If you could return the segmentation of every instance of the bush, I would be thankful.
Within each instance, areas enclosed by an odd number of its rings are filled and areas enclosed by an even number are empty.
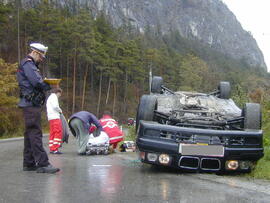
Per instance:
[[[16,105],[19,99],[15,96],[17,91],[18,87],[16,79],[16,75],[15,75],[17,67],[17,64],[13,64],[5,63],[5,61],[4,60],[0,58],[0,73],[1,71],[0,80],[0,87],[1,85],[0,92],[0,137],[9,134],[16,132],[21,123],[19,119],[17,118],[21,118],[20,113],[16,108]]]

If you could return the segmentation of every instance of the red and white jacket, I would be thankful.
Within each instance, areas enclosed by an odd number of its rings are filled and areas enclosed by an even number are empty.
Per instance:
[[[120,129],[118,125],[117,121],[114,120],[111,116],[107,115],[103,115],[103,117],[99,120],[101,125],[102,125],[103,130],[107,133],[110,139],[110,144],[118,143],[119,142],[123,140],[124,133],[123,135],[123,133]]]

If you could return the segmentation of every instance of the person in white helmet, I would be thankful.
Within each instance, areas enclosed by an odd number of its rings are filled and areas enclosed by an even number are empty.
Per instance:
[[[18,68],[17,73],[17,79],[20,90],[20,100],[18,106],[23,109],[23,114],[25,122],[24,144],[23,159],[23,171],[35,171],[38,173],[57,173],[60,169],[52,166],[49,162],[47,154],[43,147],[42,139],[41,118],[41,108],[45,101],[45,92],[51,89],[50,85],[44,82],[41,75],[39,71],[38,64],[44,61],[45,57],[48,47],[45,46],[39,43],[30,44],[31,51],[26,58],[22,60]]]

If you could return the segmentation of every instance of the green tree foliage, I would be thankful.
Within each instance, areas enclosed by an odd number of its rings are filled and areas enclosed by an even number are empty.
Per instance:
[[[135,117],[137,104],[141,95],[149,91],[149,71],[152,70],[154,75],[162,76],[166,86],[174,90],[211,91],[216,88],[220,80],[230,81],[233,88],[233,97],[240,106],[246,102],[259,97],[256,90],[261,89],[261,99],[256,101],[262,102],[264,110],[270,109],[266,95],[269,88],[269,75],[263,71],[248,66],[244,60],[237,60],[229,58],[195,41],[184,39],[179,33],[175,32],[165,36],[160,35],[159,29],[154,30],[149,26],[142,35],[128,24],[116,29],[108,22],[105,14],[93,16],[90,9],[85,8],[81,9],[76,2],[72,0],[73,7],[61,8],[52,1],[43,0],[32,8],[17,7],[20,4],[5,4],[0,2],[0,56],[10,63],[16,63],[18,58],[17,41],[19,33],[20,51],[22,57],[28,53],[30,42],[42,42],[49,47],[46,63],[40,68],[47,77],[62,78],[61,86],[65,92],[61,98],[63,111],[68,117],[73,111],[86,110],[101,115],[103,110],[108,109],[112,111],[117,118],[122,119],[129,117]],[[10,88],[4,96],[5,100],[1,101],[1,107],[6,105],[9,110],[14,109],[13,87],[10,83]],[[1,116],[0,121],[13,122]],[[8,78],[5,72],[4,80]],[[18,22],[20,30],[17,30]]]
[[[237,84],[234,89],[232,98],[238,106],[243,108],[245,103],[249,102],[248,101],[248,97],[247,92],[244,91],[241,85]]]
[[[11,16],[9,16],[11,11],[11,10],[10,6],[8,6],[0,2],[0,26],[1,28],[0,37],[3,37],[5,32],[6,32],[8,28],[8,24],[10,20]]]
[[[209,81],[207,77],[210,73],[209,73],[207,64],[199,58],[191,54],[189,54],[184,57],[182,61],[179,69],[180,69],[179,77],[181,82],[181,87],[180,85],[179,89],[190,91],[197,91],[202,90],[201,88],[206,85],[204,84],[209,82]]]
[[[0,94],[0,98],[1,98],[0,102],[0,106],[4,106],[8,107],[9,106],[13,106],[14,104],[17,100],[18,99],[10,94],[17,88],[17,84],[15,76],[15,73],[17,68],[17,64],[13,64],[5,63],[3,59],[0,58],[0,73],[1,71],[0,80],[0,87],[1,85]]]
[[[14,130],[14,126],[16,125],[17,119],[15,119],[16,110],[11,111],[11,108],[12,109],[16,108],[16,104],[18,100],[16,96],[14,96],[14,92],[15,92],[17,88],[17,84],[15,76],[15,73],[17,68],[17,64],[11,64],[7,63],[2,59],[0,57],[0,87],[1,85],[0,92],[0,123],[0,135],[2,135],[11,131]]]

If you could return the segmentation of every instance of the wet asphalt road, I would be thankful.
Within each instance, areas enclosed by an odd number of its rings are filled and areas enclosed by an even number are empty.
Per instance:
[[[219,176],[212,174],[193,174],[181,173],[175,170],[162,169],[162,170],[142,164],[137,159],[136,153],[122,153],[120,152],[105,156],[77,156],[76,151],[75,141],[72,137],[69,144],[64,144],[62,151],[65,154],[59,155],[49,155],[50,160],[53,165],[62,169],[58,174],[38,174],[35,172],[26,172],[22,171],[22,152],[23,140],[5,142],[0,141],[0,203],[27,202],[27,203],[38,202],[58,203],[89,202],[93,203],[104,202],[151,202],[155,203],[162,202],[179,202],[183,203],[196,202],[214,202],[270,202],[270,182],[254,180],[250,181],[243,177]],[[44,138],[46,143],[47,137]],[[48,149],[47,144],[44,145]]]

